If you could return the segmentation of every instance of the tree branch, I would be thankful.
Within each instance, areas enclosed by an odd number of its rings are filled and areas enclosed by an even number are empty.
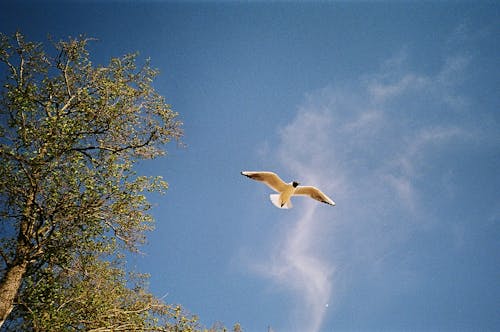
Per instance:
[[[132,144],[120,147],[115,148],[103,146],[98,146],[76,147],[69,149],[72,150],[80,152],[91,150],[103,150],[108,151],[112,153],[118,153],[123,151],[132,149],[132,150],[141,148],[146,146],[150,144],[156,136],[157,132],[156,130],[153,130],[145,141],[139,144]]]
[[[70,89],[69,82],[67,74],[67,71],[69,67],[70,60],[68,58],[65,65],[65,66],[63,70],[64,80],[65,78],[66,91],[68,95],[68,97],[73,98],[73,96]]]
[[[60,111],[61,114],[63,112],[70,107],[71,103],[75,97],[75,95],[70,95],[68,100],[65,104]],[[68,90],[69,92],[69,87]]]
[[[7,256],[0,247],[0,255],[3,259],[4,260],[7,267],[10,266],[11,263],[9,258]]]

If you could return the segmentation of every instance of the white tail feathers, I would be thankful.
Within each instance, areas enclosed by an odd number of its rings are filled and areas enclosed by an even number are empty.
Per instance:
[[[279,208],[281,208],[279,200],[279,194],[270,194],[270,199],[273,204],[274,205]]]
[[[279,194],[271,194],[270,197],[271,202],[277,207],[283,209],[288,209],[292,208],[292,204],[290,200],[287,202],[282,206],[281,207],[280,196]]]

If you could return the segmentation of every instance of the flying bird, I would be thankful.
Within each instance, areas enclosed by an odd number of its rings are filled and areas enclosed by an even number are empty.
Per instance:
[[[324,203],[334,206],[336,203],[317,188],[312,186],[300,186],[298,182],[294,181],[286,184],[278,175],[272,172],[264,171],[242,171],[241,174],[251,179],[265,183],[269,187],[279,194],[270,194],[271,202],[278,208],[288,209],[292,207],[291,198],[292,196],[303,195],[307,196]]]

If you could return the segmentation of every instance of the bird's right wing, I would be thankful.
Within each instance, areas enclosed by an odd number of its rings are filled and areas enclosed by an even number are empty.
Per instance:
[[[278,192],[282,192],[286,189],[287,185],[278,175],[272,172],[262,171],[244,171],[240,173],[254,180],[262,182],[269,186],[272,189]]]
[[[335,202],[322,192],[318,189],[316,187],[308,186],[298,186],[295,191],[293,195],[305,195],[310,197],[321,202],[335,206]]]

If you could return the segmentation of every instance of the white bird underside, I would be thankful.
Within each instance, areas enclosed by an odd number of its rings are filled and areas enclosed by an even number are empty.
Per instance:
[[[289,209],[293,207],[293,206],[290,199],[282,204],[280,200],[280,194],[270,194],[269,196],[272,203],[274,205],[279,208],[284,209]]]
[[[292,196],[303,195],[327,204],[334,206],[335,202],[317,188],[312,186],[299,186],[297,182],[286,183],[276,174],[272,172],[262,171],[244,171],[240,173],[254,180],[262,182],[279,194],[271,194],[270,197],[272,203],[279,208],[287,209],[292,207],[290,199]]]

